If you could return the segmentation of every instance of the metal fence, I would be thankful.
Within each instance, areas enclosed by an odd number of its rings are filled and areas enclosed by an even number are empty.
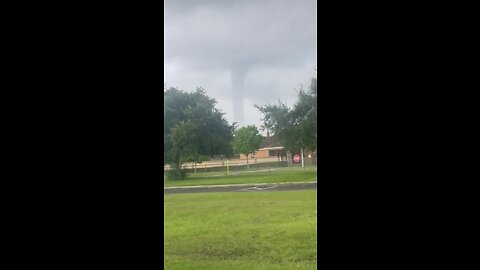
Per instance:
[[[223,160],[211,161],[199,163],[188,163],[183,165],[182,168],[186,170],[189,173],[214,172],[225,172],[229,171],[232,173],[244,171],[250,171],[266,169],[286,167],[301,167],[302,163],[301,160],[297,162],[291,158],[287,160],[284,156],[283,160],[276,158],[264,158],[250,159],[247,166],[247,161],[243,159],[229,160]],[[317,161],[315,157],[309,158],[305,157],[304,160],[304,166],[317,166]],[[168,165],[164,167],[164,171],[170,170],[170,168]]]

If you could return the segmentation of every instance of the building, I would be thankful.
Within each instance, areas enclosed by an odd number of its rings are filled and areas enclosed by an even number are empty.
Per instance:
[[[280,160],[286,157],[286,153],[284,148],[275,136],[269,136],[267,137],[262,137],[262,140],[260,145],[260,149],[256,151],[256,153],[249,156],[249,159],[259,158],[272,158],[274,157]],[[239,159],[246,159],[245,155],[241,154]]]

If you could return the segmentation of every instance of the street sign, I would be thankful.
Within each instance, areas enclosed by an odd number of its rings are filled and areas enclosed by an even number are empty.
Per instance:
[[[294,162],[299,162],[300,160],[300,156],[297,154],[295,154],[294,157]]]

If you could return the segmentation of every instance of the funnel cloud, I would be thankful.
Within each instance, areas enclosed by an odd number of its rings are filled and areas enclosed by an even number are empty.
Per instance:
[[[244,104],[243,102],[244,98],[244,89],[245,79],[247,68],[244,64],[236,63],[231,67],[232,87],[233,114],[234,120],[240,126],[244,126],[244,112],[243,108]]]
[[[237,122],[239,126],[254,124],[260,126],[262,115],[252,106],[256,104],[276,103],[279,99],[293,105],[296,99],[294,88],[298,89],[301,84],[308,86],[317,66],[317,5],[316,0],[243,0],[230,1],[220,0],[165,0],[164,19],[164,51],[165,85],[193,91],[198,86],[203,87],[208,95],[216,99],[218,108],[222,110],[230,123]]]

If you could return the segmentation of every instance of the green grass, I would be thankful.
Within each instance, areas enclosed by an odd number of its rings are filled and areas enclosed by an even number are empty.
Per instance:
[[[215,172],[190,174],[186,180],[176,180],[176,181],[164,179],[164,187],[179,186],[204,185],[238,184],[251,183],[269,183],[292,182],[312,181],[316,179],[316,167],[304,167],[306,168],[297,167],[295,168],[279,168],[270,171],[248,172],[241,172],[237,174],[233,172],[229,175],[219,172]]]
[[[186,270],[190,269],[201,270],[213,270],[288,269],[316,269],[317,264],[316,197],[316,191],[310,190],[302,191],[282,191],[239,193],[209,193],[164,195],[164,268],[171,270]]]

